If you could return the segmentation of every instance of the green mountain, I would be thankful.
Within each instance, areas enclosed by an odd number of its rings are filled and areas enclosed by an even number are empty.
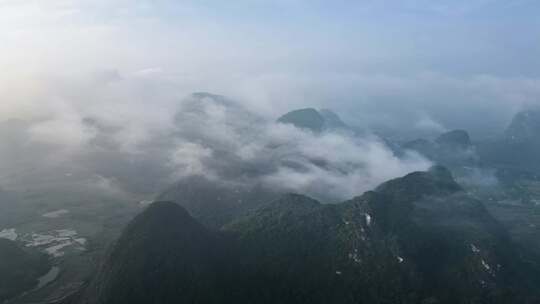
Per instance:
[[[340,204],[325,205],[303,195],[289,194],[227,224],[220,231],[207,229],[176,204],[164,202],[154,203],[132,222],[112,249],[107,260],[82,297],[80,303],[367,303],[532,303],[538,299],[538,272],[527,262],[526,253],[513,244],[503,227],[487,212],[482,203],[469,195],[454,181],[449,171],[442,167],[435,167],[427,172],[415,172],[383,184],[375,190]]]
[[[469,135],[466,130],[454,130],[442,134],[434,141],[442,146],[444,146],[450,149],[469,149],[472,145]]]
[[[225,275],[228,258],[226,254],[224,239],[219,235],[208,230],[194,219],[179,205],[169,202],[157,202],[152,204],[129,224],[110,252],[99,272],[82,296],[81,303],[210,303],[220,303],[228,285]]]
[[[433,141],[422,139],[415,140],[404,143],[401,148],[405,150],[413,150],[418,152],[438,164],[450,167],[468,165],[473,165],[477,163],[476,149],[473,145],[467,132],[463,130],[454,130],[442,134]]]
[[[314,132],[321,132],[324,128],[324,119],[316,109],[310,108],[305,108],[307,109],[302,109],[291,111],[280,117],[277,121],[281,123],[287,124],[291,124],[299,128],[304,129],[310,130]]]
[[[329,109],[321,109],[320,111],[319,109],[319,113],[323,118],[325,123],[325,127],[331,129],[341,129],[346,130],[351,128],[344,122],[341,119],[336,113]]]
[[[505,131],[504,137],[508,140],[514,142],[523,142],[537,139],[536,140],[540,139],[540,110],[526,110],[517,113],[513,118],[511,122]]]
[[[529,273],[528,266],[519,259],[520,254],[510,240],[503,228],[489,214],[480,202],[467,195],[454,181],[446,169],[436,166],[430,172],[416,172],[383,184],[374,191],[338,205],[321,205],[303,196],[289,196],[245,219],[228,226],[227,230],[236,232],[251,254],[253,266],[263,274],[263,281],[276,280],[271,286],[277,286],[271,293],[279,295],[268,303],[278,302],[292,291],[281,289],[279,281],[288,286],[295,286],[292,303],[422,303],[507,303],[508,299],[527,299],[533,274]]]
[[[540,110],[528,110],[517,113],[513,118],[502,137],[496,139],[478,144],[478,151],[483,162],[497,168],[516,171],[526,171],[536,173],[540,173]]]
[[[327,130],[350,130],[350,127],[345,124],[336,113],[327,109],[318,110],[311,108],[306,108],[304,109],[300,109],[289,112],[277,119],[277,122],[287,124],[291,124],[301,129],[305,129],[317,133]]]

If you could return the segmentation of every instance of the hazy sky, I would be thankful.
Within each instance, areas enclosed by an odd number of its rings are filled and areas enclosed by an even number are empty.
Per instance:
[[[517,109],[540,102],[540,2],[533,0],[410,0],[334,1],[304,0],[173,1],[157,0],[0,0],[0,117],[28,115],[59,115],[76,117],[80,111],[111,112],[111,104],[124,115],[124,107],[136,116],[127,116],[126,120],[146,115],[160,117],[150,112],[166,109],[179,98],[193,91],[209,91],[232,96],[264,115],[274,117],[290,109],[303,106],[333,107],[351,124],[426,126],[422,121],[431,120],[444,128],[479,128],[471,131],[483,134],[501,126]]]

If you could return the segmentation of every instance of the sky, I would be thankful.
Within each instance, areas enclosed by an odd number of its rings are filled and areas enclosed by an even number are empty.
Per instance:
[[[290,110],[306,107],[331,108],[350,125],[398,136],[461,129],[467,129],[475,140],[497,136],[517,111],[540,105],[540,2],[533,0],[401,0],[361,0],[357,1],[287,0],[186,1],[146,0],[0,0],[0,121],[17,118],[32,122],[24,127],[28,141],[39,147],[61,146],[62,153],[51,153],[59,164],[68,160],[85,162],[102,177],[134,176],[131,164],[138,161],[149,169],[165,166],[164,159],[189,170],[208,169],[219,176],[222,164],[207,164],[212,155],[229,146],[233,159],[246,157],[244,146],[272,155],[272,160],[247,159],[256,164],[275,163],[274,172],[260,178],[271,183],[281,183],[285,180],[304,188],[336,186],[335,192],[353,195],[359,182],[369,185],[365,190],[386,179],[429,166],[428,160],[412,156],[407,160],[396,159],[378,140],[368,139],[359,140],[341,136],[316,138],[267,125],[258,132],[268,137],[247,142],[233,141],[243,136],[243,129],[229,126],[229,120],[248,116],[215,116],[215,109],[210,109],[207,125],[197,126],[173,145],[162,144],[164,133],[179,127],[175,120],[187,96],[194,92],[209,92],[228,96],[253,116],[270,122]],[[322,172],[306,163],[307,176],[278,166],[283,152],[264,151],[272,140],[287,143],[289,153],[335,161],[334,172]],[[232,141],[224,144],[212,136],[206,144],[191,140],[192,134],[204,134],[212,125],[217,133],[227,131]],[[114,173],[106,174],[108,163],[123,163]],[[170,168],[156,169],[156,180],[170,173]],[[341,177],[341,167],[351,163],[355,169]],[[0,155],[0,165],[11,165],[13,161]],[[347,147],[340,156],[330,153],[340,146]],[[328,146],[329,150],[317,150],[313,142]],[[20,156],[16,150],[6,148],[10,155]],[[155,146],[162,147],[165,152],[156,152]],[[380,164],[392,164],[384,169]]]
[[[208,91],[235,97],[267,116],[276,116],[295,107],[310,106],[327,107],[343,113],[352,125],[414,125],[426,116],[448,128],[474,128],[472,120],[482,112],[485,122],[477,130],[481,136],[505,123],[515,111],[539,102],[540,44],[540,2],[525,0],[504,1],[496,0],[441,1],[415,0],[394,1],[244,0],[229,1],[69,0],[0,0],[0,67],[2,71],[0,93],[2,98],[1,117],[33,114],[47,108],[47,97],[68,98],[69,86],[89,86],[91,81],[112,81],[116,76],[130,82],[144,77],[148,87],[166,85],[175,89],[172,99],[196,91]],[[138,104],[142,109],[152,102],[145,101]]]

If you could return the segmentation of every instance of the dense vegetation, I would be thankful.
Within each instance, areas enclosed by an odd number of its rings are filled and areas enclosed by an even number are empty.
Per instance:
[[[383,303],[499,303],[536,301],[538,292],[536,269],[527,264],[524,252],[514,245],[501,225],[487,212],[482,203],[469,196],[452,178],[449,172],[440,166],[426,172],[416,172],[383,184],[374,191],[340,204],[324,205],[305,196],[290,193],[250,214],[228,224],[220,231],[209,230],[195,220],[179,205],[166,202],[155,203],[132,222],[114,247],[102,269],[80,300],[84,303]]]

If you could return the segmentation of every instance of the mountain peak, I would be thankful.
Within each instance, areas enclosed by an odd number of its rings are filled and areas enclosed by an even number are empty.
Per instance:
[[[347,129],[350,127],[345,123],[344,123],[338,115],[334,112],[329,109],[321,109],[319,112],[320,114],[323,118],[325,122],[326,127],[332,129]]]
[[[191,220],[191,216],[184,208],[177,204],[173,202],[167,201],[157,201],[149,205],[138,217],[138,221],[147,220],[158,220],[163,223],[168,221],[179,222],[184,221]]]
[[[536,139],[540,137],[540,109],[532,109],[519,112],[513,118],[510,124],[505,132],[505,137],[512,141],[526,141],[532,139]]]
[[[277,121],[281,123],[291,124],[297,127],[297,128],[311,130],[312,132],[319,133],[325,130],[345,130],[350,129],[341,119],[336,113],[328,109],[317,110],[313,108],[304,108],[289,112],[279,118]]]
[[[427,171],[423,171],[413,172],[402,177],[391,180],[382,184],[376,188],[376,192],[384,193],[395,197],[398,196],[400,200],[412,200],[417,199],[423,196],[434,195],[446,195],[461,191],[462,189],[460,185],[456,183],[449,170],[442,166],[433,166]]]
[[[188,96],[184,101],[191,107],[197,107],[201,105],[199,104],[206,103],[213,104],[223,106],[228,108],[231,107],[237,107],[238,105],[233,101],[227,97],[222,95],[205,92],[194,92]]]
[[[471,146],[471,141],[468,132],[464,130],[453,130],[442,134],[434,141],[441,145],[458,148],[466,148]]]
[[[207,98],[216,99],[216,100],[221,99],[225,99],[225,97],[221,95],[211,93],[207,92],[195,92],[191,94],[191,97],[199,99]]]
[[[104,264],[86,291],[82,303],[158,303],[189,302],[194,299],[204,299],[200,301],[207,303],[212,296],[203,294],[206,288],[219,288],[219,284],[214,281],[214,273],[218,271],[217,264],[220,257],[213,249],[221,246],[221,240],[219,236],[208,230],[191,217],[185,209],[175,203],[163,201],[153,203],[134,219],[124,231],[112,249]],[[204,285],[190,284],[195,279],[203,276],[207,278]]]
[[[321,132],[324,127],[324,119],[320,113],[316,110],[312,108],[303,108],[305,109],[300,109],[289,112],[279,118],[277,121],[281,123],[290,124],[302,129],[306,129],[310,130],[314,132]]]

